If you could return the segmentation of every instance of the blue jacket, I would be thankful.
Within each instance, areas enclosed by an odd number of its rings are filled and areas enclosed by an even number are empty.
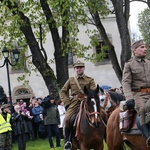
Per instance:
[[[39,107],[33,107],[32,110],[32,114],[34,117],[34,122],[40,122],[40,120],[41,122],[40,115],[42,112],[43,111],[43,107],[41,106],[37,106]]]

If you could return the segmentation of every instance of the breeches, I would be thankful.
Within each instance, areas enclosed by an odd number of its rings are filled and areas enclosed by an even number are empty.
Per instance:
[[[145,106],[145,104],[149,99],[150,101],[150,94],[148,93],[135,92],[134,94],[135,104],[135,108],[140,117],[140,123],[141,125],[145,124],[145,108],[144,110]]]
[[[77,100],[76,105],[71,104],[68,109],[66,113],[65,120],[65,127],[69,127],[69,123],[70,117],[74,114],[76,114],[79,110],[80,105],[80,101],[78,101]]]

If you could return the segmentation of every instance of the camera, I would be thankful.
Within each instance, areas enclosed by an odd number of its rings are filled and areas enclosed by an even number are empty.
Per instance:
[[[41,105],[43,105],[41,106],[45,108],[49,107],[50,103],[49,101],[49,97],[45,97],[42,101]]]

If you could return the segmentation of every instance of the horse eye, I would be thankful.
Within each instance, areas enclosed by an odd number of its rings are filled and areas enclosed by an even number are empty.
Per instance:
[[[103,102],[104,100],[104,98],[100,100]]]

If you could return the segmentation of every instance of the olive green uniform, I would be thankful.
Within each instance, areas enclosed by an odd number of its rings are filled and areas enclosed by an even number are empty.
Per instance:
[[[80,104],[80,101],[84,99],[85,98],[79,98],[81,93],[74,78],[75,77],[70,77],[62,88],[60,92],[60,97],[63,102],[64,102],[65,106],[69,106],[66,113],[66,119],[65,117],[66,123],[68,119],[69,121],[70,116],[76,112],[77,112],[78,108]],[[80,86],[83,91],[85,86],[89,89],[96,89],[96,85],[93,78],[89,77],[85,75],[81,75],[83,76],[76,76],[77,79]],[[68,95],[69,92],[69,97]]]
[[[142,59],[136,56],[133,57],[133,58],[128,61],[125,65],[123,73],[123,77],[122,81],[123,91],[126,98],[126,100],[133,99],[135,100],[135,108],[138,113],[140,116],[140,121],[141,125],[144,124],[145,124],[145,113],[144,109],[145,103],[149,100],[150,96],[150,93],[146,93],[140,92],[140,89],[145,88],[149,88],[150,86],[150,61],[146,59]]]

